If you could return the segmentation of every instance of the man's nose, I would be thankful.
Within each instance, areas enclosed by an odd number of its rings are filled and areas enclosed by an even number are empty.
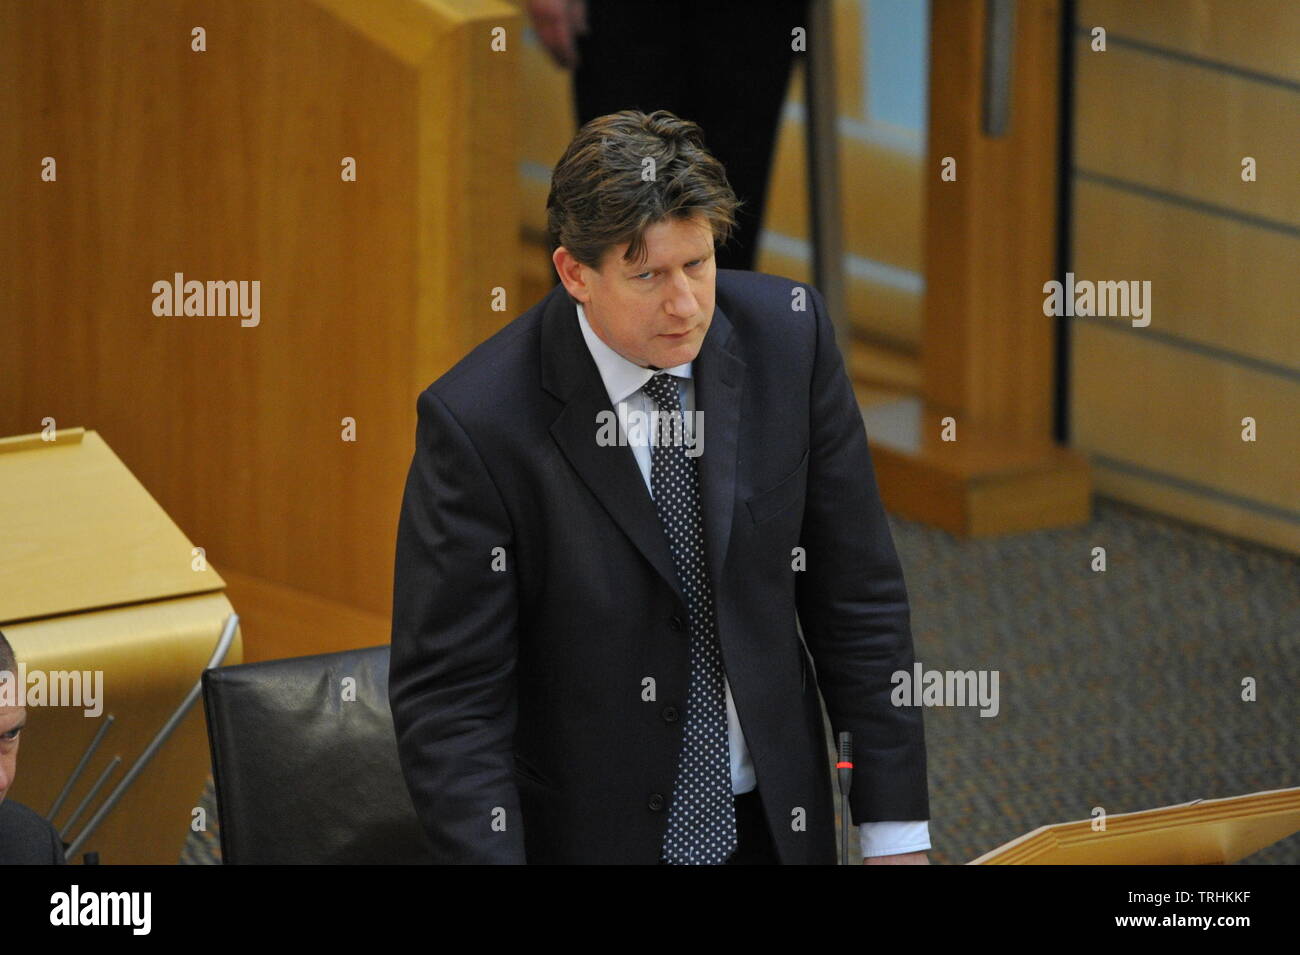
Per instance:
[[[670,312],[679,317],[693,317],[699,310],[699,302],[693,291],[689,280],[684,273],[680,273],[673,278],[670,288],[671,294],[668,305]]]

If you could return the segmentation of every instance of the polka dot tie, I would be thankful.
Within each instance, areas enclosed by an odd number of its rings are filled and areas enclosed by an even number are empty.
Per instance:
[[[687,456],[683,438],[685,431],[676,377],[660,372],[642,388],[659,408],[659,426],[651,456],[651,492],[670,545],[675,568],[687,602],[689,621],[689,679],[683,740],[662,852],[664,862],[672,864],[723,864],[738,846],[729,750],[723,662],[714,615],[714,602],[704,557],[702,508],[696,457]]]

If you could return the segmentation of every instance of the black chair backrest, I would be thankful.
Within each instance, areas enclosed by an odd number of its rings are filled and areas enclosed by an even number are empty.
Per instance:
[[[432,862],[432,852],[414,810],[400,768],[387,691],[389,646],[212,669],[203,674],[203,688],[224,862],[236,864],[392,864]]]

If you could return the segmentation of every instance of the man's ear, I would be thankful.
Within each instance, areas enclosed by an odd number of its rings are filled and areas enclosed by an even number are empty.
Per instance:
[[[589,288],[583,275],[583,267],[564,246],[559,246],[553,251],[552,260],[560,280],[572,298],[584,304],[590,301],[591,296]]]

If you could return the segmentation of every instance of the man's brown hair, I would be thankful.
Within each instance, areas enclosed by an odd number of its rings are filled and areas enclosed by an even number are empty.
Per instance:
[[[706,150],[701,127],[664,109],[648,114],[635,110],[625,110],[592,119],[579,130],[554,169],[547,204],[549,251],[563,245],[579,263],[598,270],[608,249],[629,242],[625,260],[640,263],[646,256],[644,233],[650,227],[670,217],[686,220],[701,214],[710,225],[716,245],[727,242],[736,223],[735,213],[742,204],[730,186],[722,164]]]

